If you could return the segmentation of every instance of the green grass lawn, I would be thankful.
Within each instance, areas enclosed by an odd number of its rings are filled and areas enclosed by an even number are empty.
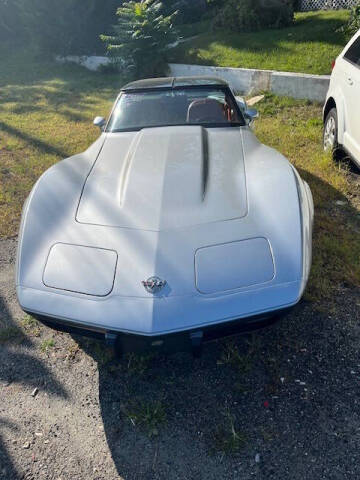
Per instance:
[[[301,175],[309,184],[313,194],[315,207],[315,223],[313,239],[313,266],[306,298],[328,305],[335,294],[345,285],[360,286],[360,198],[357,184],[359,171],[353,167],[355,173],[351,173],[349,164],[342,162],[336,163],[330,155],[324,153],[322,147],[322,131],[321,106],[315,103],[274,96],[269,93],[259,105],[260,119],[256,122],[255,130],[258,137],[262,142],[275,148],[285,155],[296,167]]]
[[[336,11],[322,11],[296,14],[296,18],[294,26],[288,28],[275,30],[268,30],[251,33],[235,33],[220,31],[212,31],[209,22],[200,22],[194,25],[192,31],[187,27],[183,33],[184,37],[201,32],[198,37],[177,47],[169,52],[168,57],[170,62],[249,68],[311,73],[316,74],[330,74],[332,61],[340,52],[347,42],[344,35],[335,31],[347,20],[349,13],[345,9]]]
[[[93,73],[75,65],[62,65],[51,62],[40,62],[24,54],[7,55],[3,54],[0,72],[0,236],[11,236],[17,233],[22,204],[35,181],[45,169],[63,158],[85,150],[99,134],[99,130],[91,125],[95,115],[107,116],[114,100],[123,82],[119,75],[108,75]]]
[[[94,115],[107,115],[114,99],[123,81],[119,76],[93,73],[79,67],[31,60],[23,55],[3,60],[0,77],[0,237],[17,235],[22,205],[32,186],[39,176],[51,165],[63,158],[86,149],[99,134],[98,130],[91,125]],[[351,196],[352,185],[345,166],[334,163],[329,155],[324,154],[321,147],[322,126],[320,105],[268,95],[259,106],[261,115],[256,124],[256,132],[263,142],[278,149],[292,161],[310,185],[314,195],[316,211],[316,226],[314,236],[314,261],[308,296],[317,299],[329,299],[333,291],[345,282],[352,285],[360,283],[360,209]],[[347,202],[342,208],[336,205],[339,200]]]

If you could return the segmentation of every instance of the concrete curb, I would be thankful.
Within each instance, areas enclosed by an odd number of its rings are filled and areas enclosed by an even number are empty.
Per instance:
[[[329,85],[330,76],[324,75],[313,75],[309,74],[250,69],[207,66],[180,64],[169,64],[171,76],[200,76],[205,75],[219,77],[227,81],[237,93],[248,95],[249,94],[255,94],[262,91],[270,91],[275,94],[289,96],[295,98],[322,102],[325,100]]]
[[[282,95],[300,99],[305,99],[322,102],[325,100],[329,85],[330,76],[311,75],[309,74],[250,69],[207,66],[182,64],[175,64],[171,63],[169,66],[171,76],[213,76],[222,78],[228,82],[237,93],[245,95],[256,94],[262,91],[270,91],[278,95]],[[57,56],[56,60],[63,63],[68,62],[73,62],[81,65],[90,70],[94,71],[98,70],[100,66],[109,64],[111,61],[108,57],[100,56],[73,56],[61,57]]]

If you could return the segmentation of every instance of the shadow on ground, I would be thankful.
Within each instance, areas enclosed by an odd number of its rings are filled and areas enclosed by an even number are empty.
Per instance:
[[[360,413],[357,400],[358,393],[359,371],[356,342],[359,338],[357,294],[347,294],[347,305],[340,315],[316,312],[309,304],[304,303],[276,326],[259,333],[206,345],[202,359],[194,361],[188,353],[150,359],[134,357],[99,365],[99,397],[106,438],[119,474],[123,479],[227,478],[249,478],[256,473],[268,478],[351,478],[347,472],[358,472],[357,460],[359,441]],[[258,453],[261,459],[259,463],[254,462]]]
[[[218,66],[217,60],[209,58],[204,59],[199,53],[197,49],[203,49],[207,50],[212,43],[233,49],[234,53],[238,49],[245,53],[258,53],[270,55],[275,53],[280,57],[285,55],[292,50],[291,45],[286,45],[287,36],[290,44],[294,42],[299,43],[315,43],[320,42],[331,47],[335,46],[339,47],[339,52],[346,43],[346,39],[343,33],[337,30],[342,26],[342,22],[334,18],[325,18],[320,14],[315,13],[308,17],[297,19],[294,25],[286,28],[278,29],[264,30],[254,33],[223,31],[225,30],[214,30],[212,27],[201,33],[199,37],[195,41],[195,49],[191,43],[185,42],[175,49],[168,52],[169,62],[200,64],[204,64],[212,66]],[[187,60],[184,62],[184,55]],[[332,32],[330,36],[328,32]]]
[[[84,112],[92,108],[96,103],[98,98],[113,99],[118,92],[122,84],[122,79],[119,74],[107,74],[89,71],[75,64],[62,64],[55,62],[51,59],[44,59],[36,58],[32,52],[16,52],[11,57],[5,56],[0,75],[0,85],[2,93],[2,100],[0,104],[0,112],[7,105],[12,105],[12,113],[24,115],[28,113],[54,112],[59,111],[70,121],[85,121],[87,117]]]
[[[154,479],[249,479],[255,476],[266,479],[347,479],[359,477],[358,451],[360,444],[360,411],[358,402],[360,371],[358,355],[359,331],[359,291],[346,286],[337,278],[323,310],[314,309],[314,304],[304,301],[289,315],[272,328],[256,333],[207,345],[200,361],[185,353],[166,356],[130,356],[117,360],[97,342],[77,338],[78,344],[98,363],[99,379],[99,403],[106,440],[119,476],[125,480]],[[4,297],[0,307],[2,327],[9,328],[14,338],[0,345],[0,382],[27,385],[30,393],[34,387],[65,398],[67,394],[33,349],[31,338],[20,338],[22,329],[8,309],[9,299]],[[316,193],[315,198],[324,210],[323,194],[329,199],[327,212],[320,210],[318,214],[328,216],[332,230],[338,226],[338,241],[342,241],[344,223],[354,236],[358,235],[358,212],[348,205],[347,199],[317,178],[302,172]],[[17,424],[2,411],[0,402],[1,432],[1,462],[7,478],[22,478],[16,470],[22,458],[14,457],[5,436],[10,429],[17,429]],[[323,225],[317,220],[314,237],[314,265],[318,265],[317,275],[327,275],[328,265],[322,261],[318,247]],[[346,202],[341,213],[334,200]],[[309,290],[313,290],[314,280],[310,280]],[[39,379],[44,379],[45,383],[39,385]]]
[[[359,292],[344,284],[339,257],[334,276],[330,275],[334,259],[341,251],[329,248],[334,256],[322,258],[318,247],[323,238],[333,236],[337,244],[343,244],[345,232],[357,241],[359,233],[358,211],[348,206],[348,201],[328,185],[304,171],[303,175],[314,191],[318,215],[328,220],[327,224],[316,221],[314,238],[314,270],[309,286],[310,294],[316,290],[319,278],[324,277],[327,290],[331,278],[335,278],[320,311],[305,300],[287,317],[273,328],[251,335],[206,345],[202,359],[194,360],[188,354],[148,357],[130,356],[117,361],[97,343],[77,339],[84,350],[99,364],[99,400],[106,439],[119,475],[126,480],[153,479],[247,479],[256,476],[268,479],[335,479],[360,478],[358,455],[360,443],[360,412],[358,403],[360,370],[358,355],[359,329]],[[66,399],[67,393],[33,350],[31,339],[25,337],[17,342],[22,330],[7,309],[7,299],[0,304],[1,323],[14,338],[0,344],[0,383],[25,384],[30,389],[39,386],[39,378],[46,380],[41,389]],[[78,70],[74,77],[73,67],[61,67],[61,81],[53,83],[55,65],[50,73],[44,68],[28,77],[28,69],[9,93],[8,100],[16,102],[27,94],[26,84],[34,100],[47,88],[46,98],[53,110],[65,102],[75,105],[81,117],[88,106],[87,94],[102,87],[99,78]],[[14,458],[0,439],[2,467],[7,478],[17,478]],[[21,138],[44,153],[64,154],[34,135]],[[1,412],[1,433],[18,427]],[[37,112],[28,100],[19,112]],[[12,81],[11,76],[0,77],[0,84],[3,88]],[[6,124],[7,132],[18,137],[20,129],[9,131],[13,126]],[[339,208],[334,201],[342,202],[347,205]],[[106,76],[103,81],[109,87],[109,80]]]
[[[360,409],[358,404],[360,369],[358,357],[359,327],[359,290],[343,283],[335,276],[337,281],[329,295],[328,301],[317,307],[304,300],[286,317],[273,327],[253,334],[220,341],[206,345],[201,360],[195,360],[187,353],[165,356],[128,356],[119,360],[109,358],[109,350],[99,350],[99,344],[79,339],[81,347],[99,363],[99,399],[106,437],[119,475],[126,480],[139,479],[178,479],[252,478],[281,479],[327,478],[335,479],[354,478],[360,475],[360,467],[357,460],[360,443]],[[314,190],[326,187],[330,200],[328,214],[336,229],[336,222],[344,222],[358,234],[358,212],[349,206],[340,216],[330,213],[338,208],[333,200],[341,198],[348,204],[347,200],[317,178],[302,172]],[[317,266],[316,275],[328,275],[328,265],[323,264],[316,246],[323,227],[321,223],[315,225],[315,241],[314,262]],[[339,228],[339,242],[343,232]],[[308,284],[311,291],[314,280]]]
[[[0,397],[6,398],[9,395],[17,399],[16,390],[11,387],[18,385],[27,386],[30,394],[33,389],[41,387],[43,391],[63,398],[67,398],[67,393],[62,386],[54,377],[52,373],[39,358],[36,358],[36,354],[33,350],[34,346],[32,340],[20,326],[19,321],[14,318],[7,306],[7,301],[0,294]],[[16,432],[20,430],[16,422],[8,418],[9,412],[2,408],[0,399],[0,479],[13,480],[24,478],[15,465],[15,461],[10,452],[8,447],[5,443],[5,439],[9,431]],[[2,283],[2,276],[0,271],[0,283]]]

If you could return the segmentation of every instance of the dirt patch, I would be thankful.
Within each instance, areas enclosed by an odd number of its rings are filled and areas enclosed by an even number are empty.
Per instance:
[[[359,478],[360,416],[359,402],[360,364],[358,352],[359,338],[359,291],[344,289],[340,292],[335,313],[320,313],[304,302],[294,312],[272,328],[252,335],[207,345],[201,360],[194,360],[187,354],[151,358],[131,357],[118,361],[98,343],[55,332],[26,318],[17,305],[14,287],[15,240],[0,241],[0,263],[1,329],[14,329],[8,339],[0,344],[0,478],[5,479],[164,479],[254,479],[346,479]]]

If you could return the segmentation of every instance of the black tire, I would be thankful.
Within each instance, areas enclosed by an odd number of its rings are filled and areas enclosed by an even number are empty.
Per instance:
[[[323,135],[323,146],[325,151],[331,151],[335,153],[339,146],[338,141],[338,124],[337,109],[333,107],[328,113],[325,120],[324,124]]]

